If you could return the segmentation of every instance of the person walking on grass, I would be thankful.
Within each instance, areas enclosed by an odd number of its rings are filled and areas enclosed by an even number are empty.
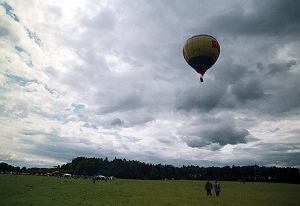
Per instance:
[[[217,198],[218,197],[220,196],[221,188],[220,181],[219,183],[216,179],[215,181],[214,188]]]
[[[210,180],[208,180],[205,186],[206,191],[207,195],[207,196],[211,196],[212,195],[211,191],[213,187],[212,188],[212,183],[208,181]]]

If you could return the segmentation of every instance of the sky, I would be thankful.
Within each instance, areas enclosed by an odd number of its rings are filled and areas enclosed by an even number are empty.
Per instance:
[[[0,160],[16,166],[39,167],[49,167],[64,164],[79,156],[94,157],[123,158],[151,163],[171,164],[176,166],[187,165],[212,166],[239,165],[290,166],[300,168],[300,1],[294,0],[188,0],[184,1],[178,0],[102,0],[56,0],[50,1],[28,0],[0,0]],[[183,60],[182,51],[186,39],[197,34],[210,34],[218,40],[221,50],[219,58],[213,67],[206,72],[204,82],[200,84],[198,74]]]

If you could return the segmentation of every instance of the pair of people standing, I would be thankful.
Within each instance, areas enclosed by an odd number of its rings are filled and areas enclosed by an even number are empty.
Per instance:
[[[215,179],[214,189],[217,197],[221,196],[220,195],[221,189],[220,182],[219,182],[216,180]],[[206,193],[207,191],[207,196],[211,196],[212,194],[211,192],[213,188],[213,186],[211,182],[207,181],[206,186],[205,184]]]

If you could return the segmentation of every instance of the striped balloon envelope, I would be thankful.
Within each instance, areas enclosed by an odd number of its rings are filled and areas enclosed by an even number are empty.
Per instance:
[[[203,77],[205,73],[217,60],[219,56],[220,52],[220,47],[218,42],[215,37],[208,35],[205,34],[201,35],[197,35],[190,38],[186,41],[184,46],[183,49],[183,55],[187,63],[193,68],[201,75],[200,78],[201,82],[203,81]]]

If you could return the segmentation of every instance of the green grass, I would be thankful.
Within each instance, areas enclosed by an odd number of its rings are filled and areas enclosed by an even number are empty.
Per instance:
[[[172,205],[182,206],[193,205],[200,206],[213,205],[232,206],[236,205],[255,206],[275,206],[300,205],[300,185],[272,183],[251,183],[241,184],[237,182],[221,182],[222,188],[221,198],[211,197],[206,197],[204,190],[205,181],[171,181],[129,180],[99,181],[93,184],[91,180],[87,180],[79,179],[77,180],[52,177],[30,176],[0,175],[0,206],[14,206],[18,205],[22,206],[33,205],[53,205],[57,206],[62,205],[78,205],[87,206],[91,205],[108,206],[119,206],[123,205],[130,206],[141,206],[145,205],[150,206],[163,206]]]

